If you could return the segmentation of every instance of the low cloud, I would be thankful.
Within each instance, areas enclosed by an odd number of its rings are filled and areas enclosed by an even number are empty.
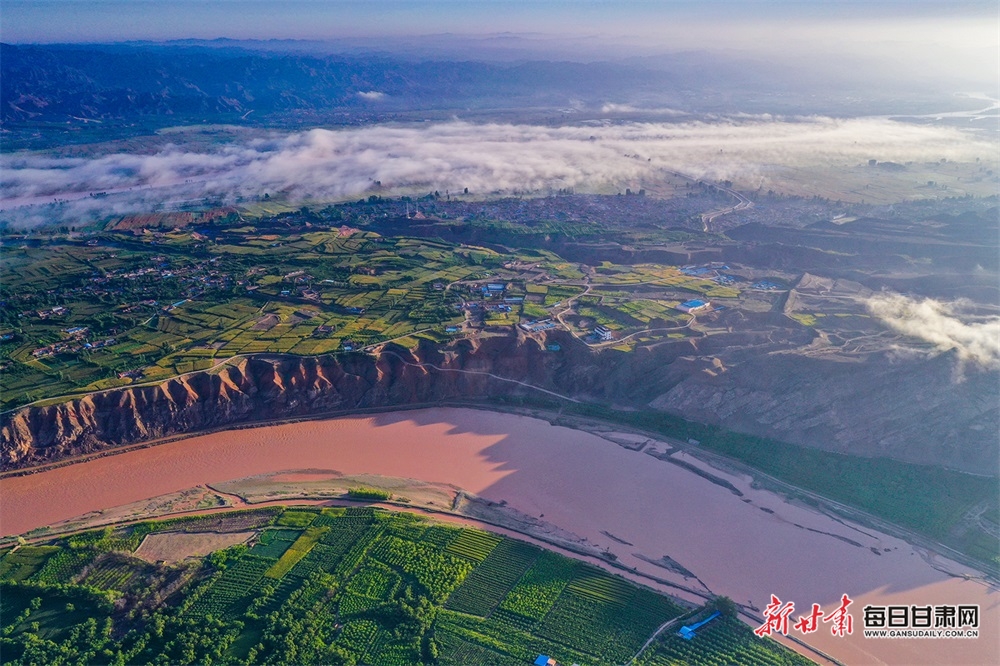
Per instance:
[[[378,101],[386,97],[385,93],[377,91],[362,91],[357,93],[359,97],[360,97],[368,101]]]
[[[614,103],[609,102],[602,105],[601,110],[602,114],[617,115],[625,115],[638,114],[650,116],[659,116],[679,118],[691,116],[691,113],[667,107],[638,107],[630,104]]]
[[[768,187],[777,166],[856,165],[873,158],[886,161],[970,160],[995,153],[995,144],[952,128],[923,126],[880,119],[835,119],[818,117],[794,119],[744,118],[703,122],[653,123],[604,123],[556,127],[504,124],[475,124],[461,121],[403,126],[382,125],[342,130],[317,129],[190,150],[182,145],[167,146],[153,154],[109,154],[86,158],[16,154],[0,157],[0,218],[22,225],[40,221],[74,222],[111,214],[152,211],[206,198],[228,202],[280,191],[292,200],[331,200],[367,194],[380,181],[382,194],[470,189],[475,192],[522,192],[571,187],[580,190],[632,186],[674,170],[696,178],[727,179]]]
[[[974,317],[968,314],[972,304],[964,301],[947,303],[932,299],[916,300],[900,294],[886,292],[874,296],[867,301],[867,310],[895,330],[931,343],[937,350],[944,351],[955,350],[962,361],[991,369],[1000,368],[1000,316]]]

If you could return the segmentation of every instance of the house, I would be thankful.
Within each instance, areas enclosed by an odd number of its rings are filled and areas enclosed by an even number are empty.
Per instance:
[[[702,300],[694,299],[682,303],[675,307],[676,309],[682,312],[693,314],[711,308],[711,303]]]
[[[609,329],[603,325],[599,325],[594,329],[594,333],[597,338],[603,341],[609,341],[613,339],[613,332]]]
[[[553,658],[549,657],[546,655],[539,655],[534,662],[533,661],[534,666],[558,666],[558,662]]]

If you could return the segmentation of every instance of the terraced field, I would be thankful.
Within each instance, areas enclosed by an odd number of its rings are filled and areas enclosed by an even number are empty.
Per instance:
[[[0,278],[0,362],[5,365],[0,381],[4,409],[47,398],[108,389],[210,369],[233,356],[264,353],[315,355],[353,351],[391,339],[413,346],[421,338],[439,342],[486,327],[505,327],[553,317],[590,285],[594,290],[574,304],[574,313],[588,322],[584,332],[599,324],[627,335],[647,330],[680,327],[690,318],[673,308],[693,296],[734,301],[741,293],[735,283],[718,283],[717,271],[693,276],[669,265],[600,262],[593,266],[569,260],[554,252],[511,245],[502,251],[439,238],[382,233],[366,214],[349,230],[330,225],[289,228],[280,213],[248,224],[237,216],[218,218],[199,232],[182,228],[139,235],[112,226],[93,234],[92,243],[56,236],[38,245],[8,246]],[[574,223],[558,223],[552,229],[575,236]],[[354,215],[356,206],[345,204],[325,212],[335,218],[340,207]],[[526,231],[522,224],[501,223],[505,232]],[[493,228],[493,221],[469,221],[470,228]],[[504,285],[501,292],[483,292],[487,283]],[[641,341],[654,341],[665,332],[645,333]]]

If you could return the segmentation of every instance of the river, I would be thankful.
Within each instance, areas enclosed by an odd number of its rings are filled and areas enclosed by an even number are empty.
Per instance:
[[[743,496],[678,466],[620,446],[598,436],[522,416],[467,409],[430,409],[368,416],[349,417],[219,432],[95,459],[34,474],[0,480],[0,532],[14,534],[93,511],[205,484],[285,470],[328,469],[347,474],[370,473],[453,485],[539,518],[610,549],[626,567],[695,587],[700,584],[648,562],[667,555],[690,571],[711,591],[763,609],[773,594],[796,605],[792,620],[816,603],[831,612],[846,593],[853,601],[854,634],[843,638],[833,636],[826,624],[802,639],[847,664],[1000,664],[1000,593],[984,584],[955,576],[977,573],[951,561],[932,556],[896,538],[837,520],[752,486],[749,477],[710,471],[733,484]],[[974,639],[867,639],[862,636],[864,605],[979,604],[981,637]]]

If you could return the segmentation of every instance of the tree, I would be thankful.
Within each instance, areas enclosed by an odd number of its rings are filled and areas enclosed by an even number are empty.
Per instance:
[[[713,604],[714,608],[720,612],[723,616],[734,618],[738,616],[739,608],[737,604],[730,598],[726,596],[719,596],[714,599]]]

